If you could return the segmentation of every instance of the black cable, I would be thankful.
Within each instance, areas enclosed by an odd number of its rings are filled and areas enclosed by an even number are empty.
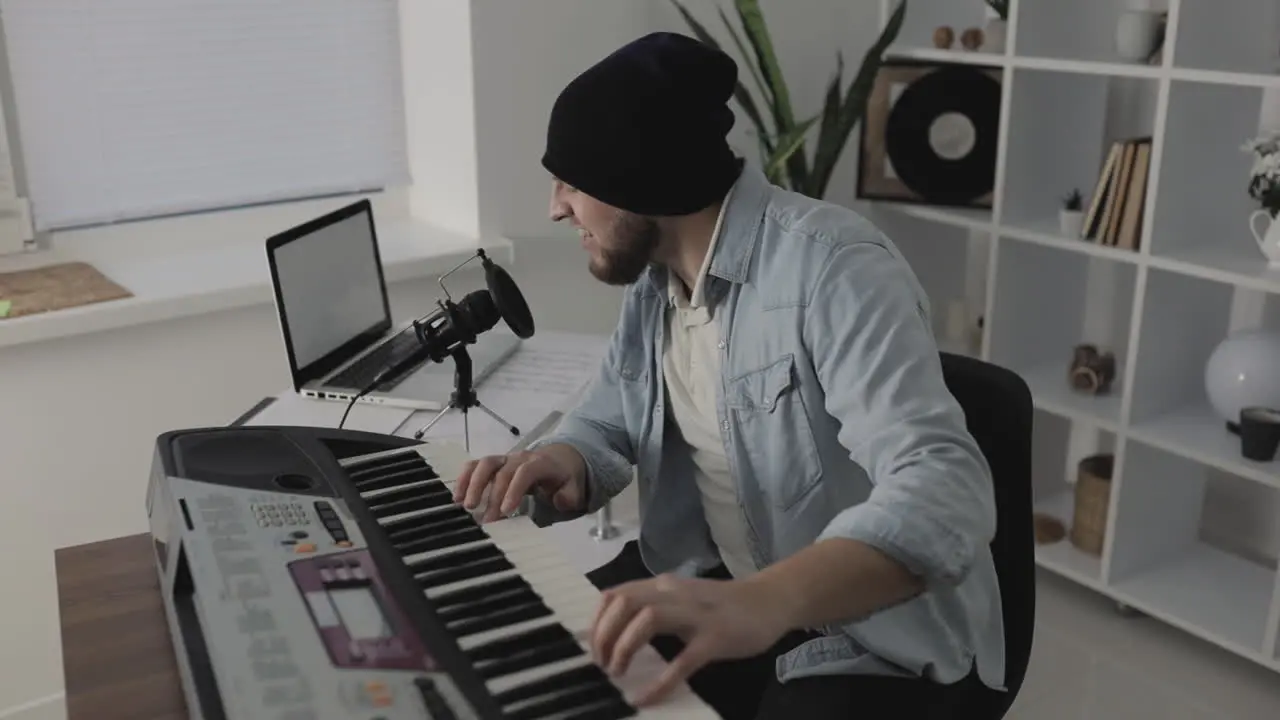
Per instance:
[[[391,376],[397,368],[394,367],[379,373],[371,383],[352,398],[349,402],[338,425],[338,429],[342,429],[349,414],[354,405],[359,399],[375,389]]]

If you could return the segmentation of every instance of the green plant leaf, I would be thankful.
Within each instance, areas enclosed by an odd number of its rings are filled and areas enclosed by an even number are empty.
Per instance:
[[[838,152],[841,127],[842,98],[841,93],[843,82],[844,62],[842,53],[837,53],[837,69],[828,86],[826,91],[814,160],[814,172],[809,175],[810,184],[802,191],[813,197],[821,198],[825,188],[818,186],[818,172],[822,166],[823,158],[833,152]]]
[[[779,138],[772,156],[766,161],[766,175],[772,175],[780,174],[783,168],[797,150],[803,147],[806,135],[810,128],[820,119],[821,115],[816,115],[795,126],[783,136]],[[802,192],[803,188],[793,188]]]
[[[723,8],[717,8],[720,18],[748,69],[759,92],[766,103],[772,103],[773,99],[770,95],[759,69],[754,61],[755,56],[748,52],[746,45]]]
[[[835,166],[853,129],[864,116],[869,96],[886,50],[896,39],[902,27],[908,0],[901,0],[876,42],[864,55],[862,64],[854,80],[850,83],[842,103],[837,131],[833,134],[828,146],[816,157],[812,180],[808,186],[812,196],[820,198],[824,194]]]
[[[766,22],[760,9],[758,0],[734,0],[736,9],[746,34],[753,48],[763,78],[772,100],[771,107],[777,135],[780,139],[786,136],[796,125],[788,91]],[[802,145],[798,152],[793,151],[788,158],[787,163],[792,189],[799,189],[807,185],[808,169]]]
[[[754,99],[740,80],[735,85],[734,97],[748,117],[756,127],[763,148],[767,149],[766,157],[773,152],[770,129],[766,124]],[[677,0],[671,0],[673,5],[681,15],[697,39],[714,48],[721,49],[719,44],[700,22]],[[770,102],[766,97],[765,103]],[[744,60],[750,61],[744,56]]]

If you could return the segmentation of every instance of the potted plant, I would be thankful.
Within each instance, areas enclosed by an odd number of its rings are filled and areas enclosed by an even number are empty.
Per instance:
[[[1276,217],[1280,212],[1280,132],[1270,131],[1246,143],[1242,149],[1252,154],[1253,158],[1248,189],[1249,196],[1258,203],[1259,208],[1249,215],[1249,227],[1262,252],[1272,268],[1280,268],[1280,222],[1276,222]]]
[[[1062,199],[1062,206],[1059,212],[1059,223],[1060,233],[1065,237],[1075,239],[1081,237],[1083,233],[1083,222],[1084,216],[1082,195],[1078,189],[1074,189]]]
[[[999,54],[1004,53],[1006,48],[1007,24],[1009,9],[1011,0],[985,0],[988,10],[988,20],[983,33],[984,37],[982,48],[984,52]]]
[[[866,52],[856,76],[845,85],[843,57],[837,53],[837,68],[828,85],[822,111],[803,119],[797,118],[768,27],[757,0],[732,0],[742,30],[741,34],[722,8],[719,15],[759,95],[757,100],[740,79],[734,93],[735,100],[754,126],[764,170],[771,182],[817,199],[824,199],[828,184],[849,137],[864,115],[872,87],[887,48],[895,41],[903,23],[907,0],[901,0],[876,41]],[[717,48],[721,46],[679,0],[670,0],[699,41]],[[816,148],[810,161],[807,152],[806,143],[810,130],[817,125]]]

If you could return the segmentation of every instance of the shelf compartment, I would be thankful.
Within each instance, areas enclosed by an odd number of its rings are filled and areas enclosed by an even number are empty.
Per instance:
[[[1222,475],[1215,470],[1137,441],[1126,446],[1123,473],[1114,496],[1116,517],[1110,549],[1109,583],[1118,597],[1220,645],[1255,658],[1263,657],[1276,582],[1274,540],[1265,536],[1275,532],[1272,517],[1280,506],[1280,496],[1273,490]]]
[[[1251,278],[1258,284],[1280,288],[1280,273],[1271,270],[1249,227],[1250,215],[1260,207],[1247,192],[1253,157],[1241,149],[1242,143],[1258,134],[1263,100],[1263,88],[1212,84],[1176,80],[1171,82],[1164,141],[1159,166],[1158,194],[1152,220],[1151,251],[1155,256],[1240,278]]]
[[[1272,0],[1180,0],[1178,33],[1173,60],[1175,67],[1238,73],[1276,74],[1280,68],[1280,7]]]
[[[1131,437],[1164,450],[1235,474],[1280,490],[1280,463],[1251,461],[1242,456],[1239,437],[1227,431],[1222,418],[1217,415],[1208,404],[1186,406],[1144,422],[1134,424],[1130,431]]]
[[[1015,13],[1017,26],[1014,52],[1017,56],[1086,61],[1122,65],[1143,66],[1149,64],[1144,61],[1131,61],[1120,56],[1116,44],[1117,27],[1121,14],[1129,7],[1167,11],[1167,1],[1137,2],[1133,0],[1075,0],[1068,2],[1049,0],[1020,0]]]
[[[975,28],[985,31],[988,20],[988,9],[984,0],[911,0],[896,42],[889,50],[889,55],[919,59],[959,62],[982,62],[975,58],[1001,58],[1004,53],[977,52],[965,50],[959,40],[966,29]],[[936,48],[933,41],[935,30],[946,25],[953,31],[953,42],[950,49]],[[896,6],[897,0],[881,0],[882,10],[881,17],[887,19]]]
[[[884,209],[898,214],[952,227],[982,232],[993,232],[992,210],[980,208],[959,208],[931,205],[920,203],[880,200],[874,202],[874,207]]]
[[[1069,540],[1074,516],[1076,466],[1085,453],[1101,452],[1114,453],[1115,436],[1107,432],[1091,432],[1088,427],[1038,409],[1034,417],[1032,441],[1033,496],[1035,512],[1049,515],[1062,523],[1068,534],[1059,541],[1036,545],[1036,559],[1040,566],[1095,589],[1102,589],[1102,557],[1080,550]]]
[[[934,333],[941,350],[977,357],[981,351],[982,329],[979,321],[985,308],[986,278],[989,262],[990,236],[958,226],[936,222],[910,214],[887,211],[883,206],[877,205],[872,208],[869,216],[900,250],[929,297]]]
[[[1049,233],[1065,242],[1089,243],[1108,250],[1124,249],[1062,234],[1058,219],[1064,197],[1075,189],[1082,195],[1082,209],[1087,215],[1096,198],[1107,157],[1116,141],[1153,136],[1159,83],[1143,78],[1111,78],[1105,76],[1019,68],[1011,71],[1013,80],[1003,191],[1001,226]]]
[[[950,49],[941,49],[934,47],[918,47],[892,46],[886,52],[886,58],[897,60],[912,60],[976,65],[987,67],[1000,67],[1009,61],[1005,54],[994,54],[985,52]]]
[[[1217,345],[1235,329],[1247,327],[1269,327],[1280,330],[1280,296],[1152,267],[1148,271],[1134,375],[1130,420],[1132,436],[1159,448],[1255,481],[1280,488],[1280,461],[1258,463],[1242,457],[1239,438],[1227,430],[1227,418],[1218,416],[1212,408],[1206,391],[1205,368]]]
[[[998,246],[995,297],[988,328],[991,361],[1016,371],[1028,383],[1037,407],[1067,417],[1099,424],[1113,430],[1121,421],[1124,367],[1128,353],[1130,307],[1134,297],[1135,266],[1063,250],[1001,238]],[[1075,390],[1070,384],[1069,375],[1074,349],[1084,343],[1094,344],[1100,351],[1113,353],[1117,372],[1108,392],[1098,396]]]
[[[1067,238],[1061,234],[1059,221],[1055,218],[1042,218],[1036,221],[1017,226],[1011,225],[1001,225],[997,231],[1004,237],[1052,248],[1094,256],[1125,263],[1136,263],[1139,257],[1137,253],[1075,238]]]

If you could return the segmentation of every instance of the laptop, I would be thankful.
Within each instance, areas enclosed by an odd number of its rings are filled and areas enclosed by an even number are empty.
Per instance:
[[[309,398],[348,402],[374,381],[379,374],[420,347],[411,320],[393,324],[370,201],[364,199],[268,238],[266,248],[277,311],[295,391]],[[439,364],[428,360],[409,367],[361,398],[361,402],[414,409],[437,410],[447,407],[454,389],[454,363],[449,358]],[[473,384],[477,386],[517,350],[522,340],[500,323],[466,348],[473,361]],[[439,312],[434,308],[423,308],[423,316]]]

